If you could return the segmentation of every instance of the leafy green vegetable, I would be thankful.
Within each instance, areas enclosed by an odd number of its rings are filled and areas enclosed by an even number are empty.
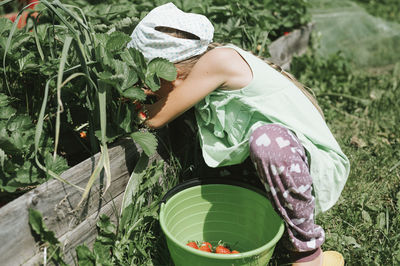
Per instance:
[[[49,230],[44,223],[42,216],[40,212],[31,208],[29,210],[29,223],[32,230],[38,238],[40,243],[42,243],[48,249],[47,253],[49,257],[47,259],[59,265],[68,265],[64,262],[63,257],[61,249],[60,244],[53,231]]]

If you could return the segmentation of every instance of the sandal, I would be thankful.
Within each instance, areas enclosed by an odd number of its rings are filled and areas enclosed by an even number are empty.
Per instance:
[[[323,252],[323,266],[344,266],[344,260],[343,256],[339,252],[333,251],[327,251]]]

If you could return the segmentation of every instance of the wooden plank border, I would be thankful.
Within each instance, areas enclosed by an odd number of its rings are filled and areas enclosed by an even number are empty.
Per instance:
[[[0,238],[3,242],[0,246],[0,264],[4,266],[27,265],[37,265],[43,263],[43,254],[32,236],[28,220],[28,209],[33,208],[41,212],[47,227],[52,230],[63,245],[66,262],[72,264],[76,246],[85,243],[90,246],[93,242],[96,235],[96,222],[100,214],[104,213],[110,216],[114,223],[119,213],[123,194],[131,172],[137,161],[142,150],[131,141],[123,140],[116,146],[109,149],[112,183],[105,195],[101,197],[103,184],[100,179],[96,181],[91,190],[88,198],[80,208],[75,209],[83,193],[71,186],[54,179],[43,184],[6,205],[0,209]],[[99,158],[99,154],[98,154],[65,171],[61,176],[71,182],[84,188]],[[162,157],[157,154],[150,158],[149,163]]]

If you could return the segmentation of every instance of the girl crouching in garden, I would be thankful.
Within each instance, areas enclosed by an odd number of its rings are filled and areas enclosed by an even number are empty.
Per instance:
[[[332,207],[338,199],[347,179],[350,167],[348,159],[342,151],[327,125],[321,110],[312,96],[290,74],[242,49],[233,45],[221,45],[212,43],[214,29],[210,21],[202,15],[183,12],[171,3],[167,3],[152,10],[137,26],[131,35],[132,39],[128,46],[142,51],[146,61],[158,57],[167,59],[175,64],[178,74],[176,80],[169,82],[162,80],[157,102],[146,106],[147,118],[144,122],[149,128],[160,128],[194,106],[204,160],[211,168],[242,163],[249,156],[254,164],[259,177],[276,209],[285,222],[287,230],[283,240],[290,253],[293,265],[319,265],[330,260],[337,260],[337,265],[343,265],[343,258],[338,252],[322,252],[321,247],[325,239],[324,229],[315,223],[315,215]]]

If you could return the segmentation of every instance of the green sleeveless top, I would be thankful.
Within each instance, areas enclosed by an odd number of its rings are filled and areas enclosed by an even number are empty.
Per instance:
[[[238,164],[244,161],[249,155],[249,138],[252,132],[256,127],[268,123],[280,124],[294,132],[308,153],[308,157],[310,164],[310,171],[313,181],[315,200],[315,213],[325,211],[332,207],[338,199],[348,177],[350,169],[350,164],[348,159],[342,151],[323,118],[315,107],[299,88],[287,78],[259,58],[233,45],[226,45],[237,51],[249,65],[252,71],[253,79],[248,85],[238,90],[230,90],[216,89],[195,105],[195,113],[198,126],[203,156],[208,166],[214,167]]]

